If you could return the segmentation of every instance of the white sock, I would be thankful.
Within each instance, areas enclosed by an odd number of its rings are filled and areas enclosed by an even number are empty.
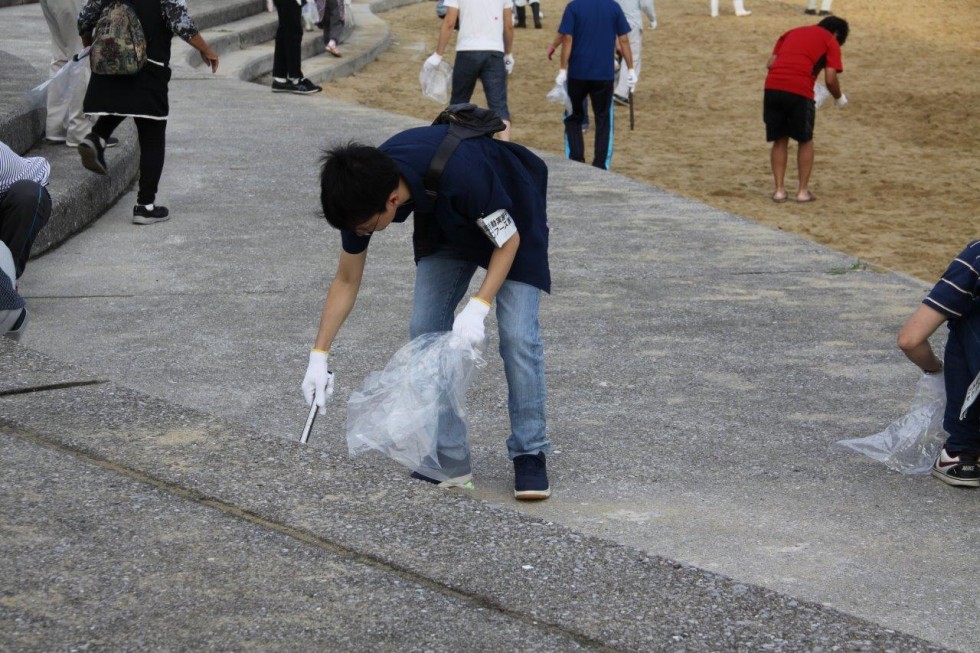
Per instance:
[[[287,78],[272,77],[275,82],[282,83],[284,83],[288,81]]]

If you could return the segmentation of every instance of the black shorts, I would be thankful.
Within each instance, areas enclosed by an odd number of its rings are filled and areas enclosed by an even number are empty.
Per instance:
[[[764,117],[767,141],[772,142],[779,139],[789,137],[801,143],[812,141],[816,110],[814,101],[798,94],[775,90],[765,89],[764,94]]]

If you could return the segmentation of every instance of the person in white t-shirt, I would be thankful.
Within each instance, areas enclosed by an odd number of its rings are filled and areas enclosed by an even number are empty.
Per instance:
[[[459,34],[457,38],[450,104],[470,102],[478,78],[482,83],[488,107],[499,115],[508,127],[497,135],[503,140],[509,140],[511,120],[507,102],[507,76],[513,71],[514,59],[512,54],[513,34],[512,14],[513,10],[513,0],[445,0],[446,11],[435,52],[425,62],[425,67],[434,68],[440,64],[458,17],[459,23]]]

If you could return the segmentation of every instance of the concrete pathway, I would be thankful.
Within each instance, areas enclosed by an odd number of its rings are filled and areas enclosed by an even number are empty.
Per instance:
[[[28,555],[59,531],[31,514],[46,515],[34,488],[52,471],[73,491],[51,496],[53,514],[78,514],[92,524],[75,534],[106,557],[88,569],[118,564],[108,545],[133,518],[96,489],[115,473],[132,502],[186,515],[188,538],[205,526],[230,579],[213,596],[237,595],[241,578],[251,578],[242,542],[258,537],[254,557],[271,562],[239,610],[228,615],[230,639],[247,646],[246,616],[277,625],[287,609],[278,603],[263,611],[260,597],[312,590],[278,581],[302,573],[293,557],[343,567],[337,585],[405,608],[399,583],[437,593],[470,632],[469,648],[564,650],[571,648],[730,650],[917,649],[929,646],[893,632],[899,630],[949,648],[975,649],[968,624],[978,611],[974,573],[960,571],[953,557],[976,546],[978,495],[923,478],[905,478],[859,457],[828,450],[834,440],[877,432],[906,409],[917,375],[894,347],[894,333],[922,296],[926,285],[899,275],[855,268],[845,255],[642,184],[549,156],[554,293],[541,306],[548,368],[553,499],[526,507],[510,499],[512,472],[505,456],[506,394],[499,360],[492,357],[471,392],[476,492],[462,496],[415,485],[402,469],[377,458],[347,459],[343,426],[345,397],[405,341],[411,295],[410,228],[394,229],[375,241],[360,299],[333,352],[339,390],[308,447],[296,443],[306,412],[298,389],[339,245],[338,235],[317,217],[316,161],[326,144],[354,139],[375,143],[417,121],[329,99],[274,95],[265,87],[178,67],[171,88],[172,116],[159,202],[171,207],[172,221],[144,228],[130,224],[132,193],[65,245],[31,264],[21,284],[34,320],[20,347],[0,349],[8,394],[0,395],[0,429],[6,436],[3,550],[17,552],[24,537]],[[187,595],[173,588],[171,562],[160,557],[159,585],[174,589],[160,600],[169,607],[203,605],[211,574],[189,573]],[[384,618],[386,640],[413,650],[458,646],[414,635],[412,618],[396,611]],[[6,576],[51,598],[37,578],[13,561]],[[11,624],[30,611],[19,601],[0,602],[0,621]],[[133,536],[142,546],[158,546],[166,520]],[[14,643],[63,641],[30,629]],[[368,588],[357,579],[373,565],[384,578]],[[189,554],[191,568],[207,570],[200,543]],[[497,621],[508,624],[498,641],[480,635]],[[374,633],[377,620],[366,616],[350,629]],[[111,610],[131,609],[154,624],[153,614],[128,602]],[[112,596],[125,594],[127,575],[114,578]],[[82,616],[57,632],[81,633]],[[156,642],[177,642],[160,625]],[[322,607],[349,599],[323,594]],[[325,639],[345,631],[322,625]],[[49,384],[61,390],[18,392]]]

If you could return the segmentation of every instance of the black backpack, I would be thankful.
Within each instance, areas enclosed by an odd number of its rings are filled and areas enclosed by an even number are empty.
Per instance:
[[[434,204],[437,197],[442,174],[448,161],[462,140],[483,136],[492,138],[494,134],[506,129],[506,123],[494,112],[471,103],[461,103],[449,106],[441,112],[432,125],[450,125],[447,133],[438,147],[423,178],[423,184],[427,195]],[[428,213],[419,214],[416,210],[414,220],[413,244],[416,260],[434,252],[438,245],[438,238],[434,216]]]

